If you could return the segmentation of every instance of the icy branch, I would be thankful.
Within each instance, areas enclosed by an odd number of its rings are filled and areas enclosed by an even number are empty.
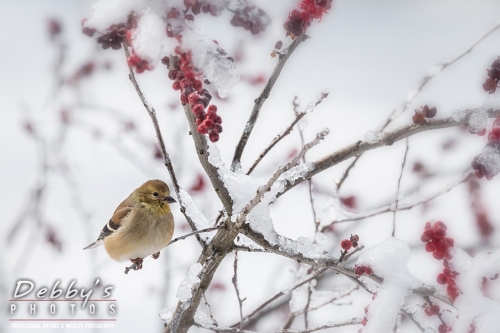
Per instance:
[[[442,119],[430,120],[421,124],[412,124],[404,126],[387,133],[377,143],[370,143],[360,140],[355,143],[343,148],[312,163],[313,169],[302,178],[293,183],[287,183],[283,192],[278,194],[278,198],[292,188],[299,184],[306,179],[308,179],[319,173],[332,167],[352,157],[363,153],[367,151],[386,146],[390,146],[396,142],[416,134],[427,131],[464,125],[468,124],[469,118],[471,114],[474,110],[467,110],[466,115],[463,120],[457,121],[450,117]],[[496,109],[489,109],[487,112],[489,118],[495,118],[500,114],[500,110]]]

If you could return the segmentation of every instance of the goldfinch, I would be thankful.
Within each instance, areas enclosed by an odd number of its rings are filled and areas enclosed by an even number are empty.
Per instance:
[[[143,259],[151,254],[155,260],[160,256],[160,250],[168,245],[172,237],[174,229],[174,221],[169,204],[177,201],[170,196],[170,191],[166,183],[160,180],[149,180],[134,191],[118,206],[110,220],[103,228],[97,240],[83,249],[92,249],[104,244],[105,249],[111,258],[119,262],[130,260],[133,265],[125,270],[125,274],[130,269],[138,270],[142,268]]]

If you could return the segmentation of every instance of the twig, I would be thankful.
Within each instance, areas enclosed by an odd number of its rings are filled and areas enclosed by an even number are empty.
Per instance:
[[[422,325],[422,324],[417,321],[412,313],[404,306],[401,307],[401,312],[405,314],[417,327],[421,332],[426,332],[426,330]]]
[[[372,210],[368,212],[357,214],[353,216],[338,220],[333,221],[330,225],[332,224],[342,223],[352,221],[356,221],[376,216],[384,213],[411,209],[418,206],[426,203],[448,192],[460,184],[468,180],[471,175],[472,175],[472,171],[468,171],[457,180],[449,184],[443,189],[425,198],[416,201],[398,205],[397,209],[393,208],[394,207],[394,203],[377,208]],[[324,229],[328,227],[329,225],[325,225]]]
[[[308,329],[309,327],[308,319],[308,315],[311,298],[312,290],[312,288],[309,284],[308,287],[307,293],[308,292],[307,302],[303,310],[304,316],[305,329]]]
[[[355,143],[343,148],[312,163],[314,168],[299,179],[296,179],[293,184],[289,182],[285,185],[285,189],[277,195],[278,198],[294,187],[317,174],[354,156],[365,152],[371,150],[385,146],[390,146],[396,142],[416,134],[427,131],[458,126],[468,124],[470,116],[473,110],[468,110],[467,116],[462,121],[455,121],[452,117],[442,119],[430,120],[421,124],[412,124],[401,127],[385,134],[380,141],[374,143],[370,143],[360,140]],[[500,109],[489,109],[487,112],[489,118],[496,118],[500,113]]]
[[[243,323],[244,325],[253,317],[271,303],[281,297],[285,295],[316,278],[326,271],[328,268],[321,268],[309,275],[303,280],[295,284],[289,288],[286,292],[282,291],[276,294],[264,302],[260,305],[254,310],[243,318]],[[238,324],[235,324],[230,327],[234,327]]]
[[[351,169],[353,168],[361,155],[356,155],[355,158],[348,167],[347,167],[339,181],[337,182],[336,189],[337,193],[339,191],[344,182],[347,178]]]
[[[300,161],[307,152],[309,150],[313,147],[317,145],[330,132],[327,128],[323,131],[318,133],[315,139],[309,143],[305,145],[296,157],[290,162],[283,166],[279,168],[269,180],[266,185],[263,186],[258,189],[256,195],[242,210],[237,222],[237,226],[240,227],[245,221],[248,214],[260,201],[265,194],[271,190],[272,186],[281,175],[295,166],[298,165]]]
[[[341,327],[345,326],[361,324],[361,319],[356,317],[349,320],[335,323],[331,323],[314,328],[310,329],[303,330],[289,329],[285,329],[277,331],[269,332],[267,333],[310,333],[331,328]],[[194,325],[200,328],[214,331],[219,333],[258,333],[256,332],[247,330],[243,330],[236,328],[232,328],[228,327],[224,328],[220,327],[206,327],[200,324],[195,322]]]
[[[238,255],[238,251],[235,251],[234,263],[233,264],[234,270],[234,274],[232,280],[235,290],[239,305],[240,320],[239,327],[241,331],[243,328],[243,313],[242,309],[243,301],[240,297],[239,289],[238,286],[237,273]]]
[[[332,303],[334,301],[342,298],[349,295],[354,291],[359,289],[359,287],[357,284],[353,284],[352,287],[351,287],[347,289],[335,296],[326,301],[325,301],[321,304],[314,307],[309,307],[308,305],[307,309],[309,312],[317,310],[328,304]],[[297,315],[296,316],[301,314],[304,313],[305,315],[305,308],[293,314]]]
[[[170,241],[170,243],[166,246],[169,246],[178,241],[181,240],[185,239],[191,236],[201,234],[199,233],[204,233],[213,231],[226,228],[226,226],[215,226],[217,227],[212,227],[195,231],[182,236],[176,238]]]
[[[344,262],[346,261],[352,256],[358,252],[362,251],[364,249],[364,245],[362,246],[358,246],[356,249],[349,253],[344,256],[343,261]]]
[[[211,311],[211,307],[206,298],[205,293],[203,293],[203,299],[207,307],[210,318],[212,320],[213,326],[217,327],[218,326],[218,322],[215,319]]]
[[[292,55],[295,49],[308,37],[304,34],[295,39],[285,52],[279,56],[279,60],[260,96],[255,100],[253,108],[240,139],[235,150],[231,166],[233,171],[240,163],[242,154],[257,120],[261,109],[264,103],[269,96],[272,89],[289,57]]]
[[[176,176],[170,157],[166,149],[154,108],[149,104],[136,79],[132,66],[127,62],[129,70],[129,78],[133,85],[149,116],[150,116],[163,157],[163,162],[167,169],[171,178],[178,199],[181,206],[181,212],[182,212],[193,231],[197,230],[195,223],[185,212],[186,208],[179,193],[180,188]],[[128,46],[124,43],[122,43],[126,57],[129,58],[129,53]],[[196,237],[200,245],[204,248],[205,244],[203,240],[197,234]]]
[[[407,156],[409,149],[409,140],[410,139],[406,138],[406,147],[405,151],[401,168],[401,170],[397,185],[396,197],[395,202],[393,216],[393,224],[392,237],[395,237],[396,227],[396,214],[398,207],[399,200],[400,188],[402,178],[405,165],[406,164]]]

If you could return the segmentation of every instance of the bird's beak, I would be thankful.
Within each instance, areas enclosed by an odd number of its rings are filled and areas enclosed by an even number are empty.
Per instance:
[[[167,196],[162,200],[168,203],[176,203],[176,201],[173,197],[169,196]]]

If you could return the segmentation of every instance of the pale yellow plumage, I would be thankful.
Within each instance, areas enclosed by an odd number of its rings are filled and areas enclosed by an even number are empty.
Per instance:
[[[167,184],[160,180],[150,180],[143,184],[118,206],[109,222],[103,228],[97,241],[83,249],[94,248],[103,244],[107,252],[112,259],[120,262],[131,260],[139,270],[142,266],[142,259],[150,255],[156,259],[159,255],[159,251],[168,245],[172,237],[174,229],[174,221],[169,204],[176,201],[171,197]]]

